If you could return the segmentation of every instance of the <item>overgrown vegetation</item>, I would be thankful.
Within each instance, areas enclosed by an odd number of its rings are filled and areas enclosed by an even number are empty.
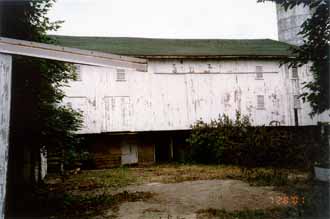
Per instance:
[[[95,169],[95,160],[93,154],[92,154],[86,149],[85,144],[84,138],[76,136],[78,144],[72,144],[68,146],[64,152],[64,169],[70,171],[74,170],[75,169],[82,169],[80,168],[87,169]]]
[[[151,182],[174,183],[182,182],[186,181],[203,180],[226,179],[233,179],[245,181],[254,186],[283,186],[294,185],[298,183],[305,183],[308,177],[304,171],[293,169],[277,169],[277,175],[274,175],[274,171],[273,168],[253,168],[247,173],[240,171],[242,170],[239,166],[221,165],[192,165],[173,164],[169,165],[160,165],[148,168],[143,168],[143,172],[137,169],[133,172],[138,174],[138,182]]]
[[[118,211],[118,207],[121,203],[125,202],[129,202],[144,201],[149,199],[154,195],[149,192],[134,192],[130,193],[126,191],[119,193],[114,195],[110,195],[105,193],[99,195],[89,196],[74,196],[66,194],[64,197],[64,210],[61,218],[72,218],[73,216],[78,218],[79,216],[86,218],[90,216],[96,215],[102,212],[102,211],[111,209],[115,212]]]
[[[242,169],[243,173],[250,175],[260,167],[268,167],[273,169],[273,175],[283,174],[278,169],[298,168],[307,169],[311,167],[317,155],[317,144],[318,140],[317,136],[308,135],[302,136],[306,134],[291,127],[291,130],[261,126],[257,127],[252,127],[248,117],[244,116],[237,112],[234,121],[225,115],[219,116],[219,118],[208,123],[199,120],[192,128],[191,136],[187,140],[190,145],[188,152],[190,155],[189,161],[193,163],[239,165]]]
[[[26,150],[32,151],[32,168],[39,162],[40,149],[46,149],[52,151],[61,151],[66,148],[69,153],[79,144],[81,139],[74,134],[81,127],[82,121],[81,114],[69,107],[62,104],[62,101],[65,95],[62,89],[71,80],[76,80],[75,67],[72,65],[57,61],[35,58],[18,56],[14,56],[13,63],[13,112],[15,113],[14,120],[11,125],[14,131],[11,139],[13,147],[17,156],[24,146]],[[35,0],[33,1],[5,1],[0,2],[0,6],[2,15],[0,35],[6,37],[50,44],[55,44],[55,40],[47,35],[47,31],[55,31],[59,29],[62,21],[57,21],[53,22],[48,19],[48,13],[56,0]],[[20,159],[16,158],[15,162]]]
[[[80,139],[74,134],[80,127],[82,122],[80,114],[69,107],[61,105],[64,95],[63,88],[69,80],[75,80],[76,77],[73,66],[61,62],[50,60],[19,56],[13,56],[12,95],[10,146],[8,162],[8,182],[7,197],[8,216],[16,217],[20,214],[24,215],[25,211],[34,208],[33,201],[25,201],[30,199],[35,188],[34,184],[38,183],[41,177],[41,164],[40,151],[44,149],[61,152],[65,149],[74,147],[80,144]],[[55,0],[34,0],[32,1],[0,1],[0,36],[17,39],[44,43],[53,44],[54,40],[47,36],[47,31],[56,31],[63,22],[59,21],[51,22],[47,16]]]
[[[137,176],[132,175],[132,170],[125,167],[116,168],[109,170],[97,170],[83,171],[78,174],[69,176],[66,179],[64,183],[65,187],[65,190],[69,190],[90,191],[99,188],[110,188],[114,189],[126,186],[137,182]]]
[[[217,120],[213,120],[209,123],[204,122],[200,120],[192,127],[192,131],[191,135],[187,140],[191,147],[190,150],[190,160],[193,162],[207,164],[232,164],[236,165],[240,163],[241,154],[234,154],[235,149],[244,147],[243,143],[244,144],[248,144],[250,127],[252,127],[248,117],[244,116],[242,117],[240,113],[237,111],[235,120],[230,119],[227,115],[220,115]]]

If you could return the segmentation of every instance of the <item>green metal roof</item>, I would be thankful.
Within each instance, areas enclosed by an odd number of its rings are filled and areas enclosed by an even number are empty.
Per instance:
[[[208,57],[285,57],[290,56],[290,44],[268,39],[162,39],[140,38],[108,37],[94,37],[60,36],[51,36],[57,39],[59,45],[76,48],[103,52],[129,56],[142,57]]]

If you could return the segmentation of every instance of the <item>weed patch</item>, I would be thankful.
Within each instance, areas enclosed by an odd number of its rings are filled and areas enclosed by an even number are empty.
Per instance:
[[[149,192],[136,192],[130,193],[126,191],[113,195],[104,194],[93,196],[77,196],[65,195],[64,200],[64,213],[63,217],[68,218],[82,216],[87,217],[91,216],[96,215],[107,209],[113,209],[117,211],[120,204],[124,202],[129,202],[144,201],[151,198],[153,194]]]
[[[124,167],[120,167],[122,168],[117,168],[105,170],[95,170],[83,171],[76,175],[72,175],[68,177],[65,181],[65,186],[66,190],[70,190],[89,191],[98,188],[118,188],[126,186],[135,183],[138,179],[131,173],[131,169]]]
[[[237,166],[223,165],[180,165],[169,164],[165,165],[159,165],[147,168],[136,168],[134,172],[139,179],[144,182],[178,183],[177,182],[200,180],[225,179],[233,179],[245,181],[254,186],[284,186],[293,185],[299,182],[304,184],[307,179],[306,172],[298,170],[288,169],[277,169],[275,173],[273,168],[263,168],[243,169]],[[295,177],[298,175],[305,176],[301,178]]]

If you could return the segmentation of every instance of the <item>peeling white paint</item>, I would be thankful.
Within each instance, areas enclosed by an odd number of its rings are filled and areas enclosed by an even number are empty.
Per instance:
[[[0,54],[0,219],[4,218],[5,204],[6,191],[7,171],[8,156],[9,138],[9,129],[10,111],[11,89],[11,82],[12,56]]]
[[[308,66],[304,66],[298,69],[299,79],[292,78],[292,71],[284,66],[280,67],[279,61],[245,60],[230,61],[224,60],[200,60],[150,59],[148,63],[148,72],[140,72],[130,69],[125,69],[126,75],[126,81],[116,81],[116,68],[109,68],[86,66],[81,66],[82,81],[71,82],[71,87],[65,89],[67,96],[65,102],[74,102],[77,97],[81,98],[80,107],[72,106],[81,109],[84,113],[85,127],[79,132],[84,133],[93,133],[125,131],[143,131],[176,130],[188,129],[199,119],[206,121],[217,118],[219,114],[226,114],[233,118],[236,110],[250,117],[254,125],[269,125],[273,120],[278,124],[287,126],[294,125],[294,95],[301,94],[301,82],[311,80],[311,76],[308,72]],[[299,125],[315,125],[318,118],[310,119],[308,115],[310,109],[307,102],[299,110]],[[264,109],[257,108],[257,95],[264,95]],[[256,66],[262,66],[263,71],[262,78],[257,77]]]

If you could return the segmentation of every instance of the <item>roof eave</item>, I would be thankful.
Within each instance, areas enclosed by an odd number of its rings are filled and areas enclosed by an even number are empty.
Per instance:
[[[0,52],[2,53],[14,55],[20,55],[41,58],[62,61],[70,63],[75,63],[91,65],[109,67],[117,66],[116,67],[132,68],[138,71],[147,71],[147,60],[133,57],[129,56],[124,56],[113,54],[73,48],[60,46],[51,44],[47,44],[43,43],[20,40],[10,38],[0,37]]]
[[[293,58],[292,56],[286,55],[192,55],[194,56],[190,55],[130,55],[138,58],[151,59],[235,59],[239,58],[244,59],[278,59]]]

